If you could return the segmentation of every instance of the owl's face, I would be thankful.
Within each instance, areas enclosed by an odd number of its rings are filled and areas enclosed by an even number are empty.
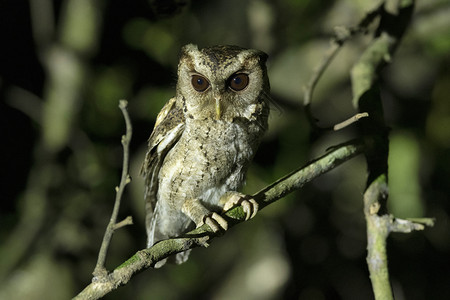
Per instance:
[[[215,46],[199,50],[195,45],[189,44],[182,48],[178,70],[177,97],[182,96],[186,117],[197,119],[212,119],[232,121],[235,117],[243,117],[249,119],[254,115],[266,109],[269,90],[269,83],[265,63],[268,55],[260,51],[240,48],[235,46]]]

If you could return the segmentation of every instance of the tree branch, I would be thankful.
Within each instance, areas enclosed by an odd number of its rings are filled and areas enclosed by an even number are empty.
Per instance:
[[[366,259],[368,266],[374,294],[376,299],[381,299],[386,300],[393,299],[389,278],[389,274],[387,264],[386,240],[389,233],[389,226],[390,216],[385,214],[378,217],[378,210],[380,206],[380,200],[386,201],[388,194],[388,190],[386,178],[383,174],[377,180],[373,181],[364,194],[364,211],[366,220],[367,232],[367,255]]]
[[[129,170],[129,146],[132,135],[132,125],[127,110],[127,106],[128,102],[125,100],[120,100],[119,107],[121,110],[125,120],[126,126],[126,134],[122,138],[121,144],[122,143],[124,152],[123,155],[123,162],[121,180],[119,185],[116,189],[116,196],[113,211],[110,220],[105,232],[99,253],[97,263],[93,273],[94,277],[104,277],[107,273],[105,266],[106,257],[113,234],[115,230],[132,223],[131,217],[128,217],[124,220],[116,224],[121,201],[121,200],[125,187],[131,180],[128,170]]]
[[[366,142],[366,150],[365,154],[369,172],[366,190],[364,194],[364,210],[367,227],[367,263],[375,299],[394,299],[389,279],[386,245],[386,239],[391,231],[402,232],[409,232],[413,230],[422,230],[425,225],[405,220],[396,219],[387,212],[386,203],[388,196],[388,156],[389,150],[388,129],[385,124],[381,98],[377,82],[379,72],[390,60],[408,25],[413,12],[414,1],[387,0],[383,4],[382,8],[379,12],[381,17],[379,26],[373,41],[363,53],[358,61],[354,66],[351,73],[354,106],[359,108],[359,112],[368,112],[370,117],[361,120],[362,135]],[[432,225],[433,221],[428,218],[427,223]]]
[[[369,25],[378,17],[381,10],[384,4],[380,4],[377,8],[370,12],[355,26],[347,28],[345,27],[339,26],[335,28],[335,33],[330,42],[330,47],[320,63],[314,70],[312,75],[308,83],[304,89],[304,107],[309,121],[314,130],[339,130],[333,127],[339,126],[339,124],[329,128],[321,128],[317,125],[316,120],[311,111],[311,106],[314,89],[327,67],[328,67],[344,44],[347,41],[356,35],[362,32],[366,32]],[[359,120],[357,119],[353,121]]]
[[[125,262],[109,274],[102,276],[98,276],[94,277],[92,283],[87,286],[84,290],[77,295],[74,299],[97,299],[105,295],[120,286],[125,284],[135,275],[139,272],[154,266],[157,262],[171,255],[197,247],[203,247],[207,246],[209,241],[216,236],[206,224],[188,233],[183,237],[160,241],[150,248],[139,251]],[[364,151],[364,144],[360,141],[354,141],[345,145],[335,148],[328,153],[303,167],[289,174],[263,189],[250,197],[254,199],[258,202],[260,209],[280,199],[295,190],[299,189],[307,183],[321,175],[333,169],[339,165]],[[245,220],[245,214],[241,206],[237,206],[222,214],[227,220],[229,224],[229,228]]]
[[[252,196],[258,203],[261,209],[273,202],[283,197],[294,190],[300,189],[304,185],[323,174],[333,169],[342,163],[355,156],[363,152],[364,146],[362,142],[358,140],[353,141],[333,149],[327,154],[309,163],[303,167],[285,176]]]

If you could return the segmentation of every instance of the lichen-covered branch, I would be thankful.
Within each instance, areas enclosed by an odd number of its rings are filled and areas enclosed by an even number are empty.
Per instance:
[[[354,66],[351,73],[354,106],[358,108],[360,112],[369,112],[369,117],[361,120],[362,135],[366,142],[366,150],[365,154],[368,168],[368,178],[366,190],[364,194],[364,210],[367,227],[367,263],[375,299],[394,299],[389,278],[386,244],[386,239],[391,231],[406,232],[424,229],[423,224],[409,221],[396,219],[387,212],[386,203],[388,196],[388,159],[389,149],[388,130],[384,120],[382,103],[377,81],[379,72],[390,60],[403,35],[409,24],[413,12],[414,0],[407,1],[387,0],[380,11],[380,23],[373,41],[362,54],[359,60]],[[432,220],[428,220],[428,224],[432,224]]]
[[[386,240],[389,234],[389,222],[390,216],[386,214],[378,216],[380,205],[380,200],[385,201],[388,195],[388,189],[386,177],[383,175],[373,181],[364,194],[364,211],[366,220],[367,232],[367,256],[366,260],[368,266],[374,294],[376,299],[382,299],[386,300],[393,299],[389,277],[386,246]]]
[[[260,205],[261,210],[265,206],[283,197],[294,190],[299,189],[305,184],[336,167],[342,163],[355,156],[362,153],[364,147],[361,141],[355,141],[334,149],[327,154],[319,158],[303,167],[280,179],[252,196]]]
[[[134,275],[143,270],[154,266],[156,262],[176,253],[188,250],[200,246],[205,247],[215,235],[206,224],[188,233],[183,237],[170,239],[161,241],[150,248],[139,251],[125,262],[109,274],[105,274],[94,278],[91,284],[89,285],[78,295],[73,299],[97,299],[105,295],[118,287],[127,283]],[[270,204],[280,199],[291,192],[298,189],[315,178],[333,169],[342,163],[350,159],[364,151],[364,145],[359,141],[354,141],[345,145],[338,147],[321,157],[301,168],[282,178],[250,197],[254,198],[258,203],[261,209]],[[230,227],[235,225],[245,220],[245,214],[241,206],[232,209],[222,214],[227,220]]]

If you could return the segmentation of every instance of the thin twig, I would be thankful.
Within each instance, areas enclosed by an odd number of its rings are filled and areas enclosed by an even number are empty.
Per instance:
[[[311,102],[314,89],[320,78],[335,56],[340,49],[343,43],[338,43],[334,37],[331,42],[331,45],[327,52],[322,59],[320,63],[314,70],[310,80],[304,89],[304,106],[308,107]]]
[[[186,234],[185,237],[176,238],[160,241],[150,248],[139,251],[107,276],[97,278],[73,299],[98,299],[102,297],[118,287],[125,284],[135,275],[145,269],[152,267],[159,261],[171,255],[197,247],[202,247],[215,236],[210,227],[206,224]],[[347,161],[364,151],[365,147],[360,141],[354,141],[343,146],[336,148],[325,155],[297,170],[289,174],[250,197],[254,198],[258,202],[260,209],[280,199],[292,191],[299,189],[307,183]],[[242,222],[245,220],[245,213],[240,205],[222,214],[227,220],[230,227]]]
[[[98,257],[97,263],[93,273],[94,277],[102,277],[108,275],[105,266],[106,257],[113,234],[116,229],[122,227],[117,225],[116,223],[119,211],[121,200],[125,187],[131,180],[129,173],[129,146],[132,135],[132,125],[127,110],[127,106],[128,102],[125,100],[120,100],[119,105],[125,120],[126,126],[126,134],[122,138],[121,142],[123,146],[123,162],[121,179],[118,187],[116,187],[116,196],[113,211],[102,242]]]
[[[116,230],[120,229],[121,228],[126,226],[131,225],[133,224],[133,220],[131,216],[127,216],[125,219],[115,224],[113,229]]]
[[[283,197],[294,190],[299,189],[307,183],[327,172],[353,157],[363,152],[365,147],[362,142],[358,140],[354,140],[339,147],[333,148],[330,152],[315,160],[309,163],[305,166],[285,176],[252,196],[258,203],[261,210],[267,205]]]
[[[393,219],[389,228],[390,232],[409,233],[413,231],[417,231],[424,230],[426,226],[430,227],[434,226],[435,220],[434,218],[423,218],[414,220],[405,219],[393,218]]]
[[[335,125],[334,124],[333,130],[336,131],[340,130],[360,120],[362,118],[367,117],[370,115],[366,112],[362,113],[359,113],[346,120]]]
[[[319,64],[314,70],[310,80],[304,89],[304,104],[307,117],[311,125],[315,130],[329,130],[329,128],[321,128],[316,124],[317,120],[313,115],[311,111],[311,106],[314,89],[326,69],[330,64],[346,41],[350,39],[357,34],[362,32],[366,32],[368,27],[378,16],[384,4],[380,4],[376,9],[366,14],[364,18],[359,22],[357,26],[349,27],[337,26],[335,29],[335,33],[330,42],[330,48],[329,48]]]

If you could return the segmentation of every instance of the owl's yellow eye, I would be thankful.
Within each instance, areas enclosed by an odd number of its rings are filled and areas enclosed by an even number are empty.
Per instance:
[[[249,78],[247,74],[242,73],[238,73],[231,76],[229,80],[229,86],[232,90],[236,91],[240,91],[244,89],[248,86],[249,80]]]
[[[192,75],[192,79],[191,82],[193,87],[196,91],[201,92],[206,91],[209,86],[210,85],[208,81],[205,77],[198,75]]]

